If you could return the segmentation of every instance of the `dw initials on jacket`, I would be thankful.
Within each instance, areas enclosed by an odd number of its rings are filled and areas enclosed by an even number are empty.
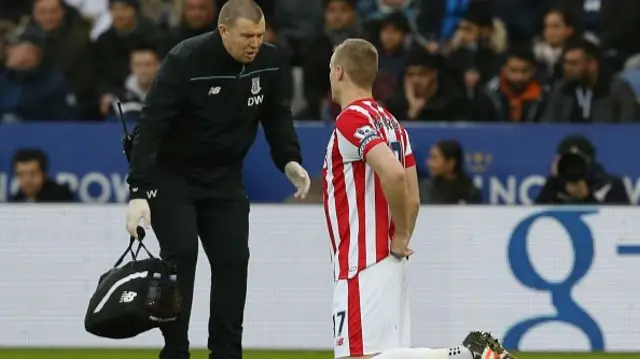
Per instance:
[[[336,126],[327,147],[323,169],[323,175],[325,192],[324,201],[324,209],[332,245],[332,257],[335,280],[351,278],[364,269],[388,257],[390,253],[390,241],[394,231],[387,202],[384,196],[380,182],[373,170],[365,161],[367,153],[377,144],[384,143],[391,148],[405,168],[416,166],[407,132],[392,115],[373,100],[359,100],[346,107],[337,118]]]

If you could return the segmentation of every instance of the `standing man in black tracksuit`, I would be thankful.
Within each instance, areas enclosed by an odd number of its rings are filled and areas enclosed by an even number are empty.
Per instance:
[[[127,216],[127,229],[135,237],[136,227],[141,219],[152,226],[160,244],[162,258],[178,265],[178,277],[187,311],[177,321],[160,325],[166,344],[160,354],[161,359],[189,359],[188,328],[191,308],[199,236],[210,264],[212,276],[208,346],[211,358],[234,359],[242,357],[241,340],[247,281],[249,220],[249,203],[242,182],[242,162],[255,138],[259,122],[263,126],[274,162],[297,188],[296,196],[305,197],[310,184],[309,176],[301,165],[300,150],[290,111],[284,73],[288,70],[275,47],[262,43],[265,30],[265,21],[260,7],[251,0],[229,0],[221,9],[217,30],[181,42],[166,57],[148,94],[134,142],[128,179],[131,195]]]

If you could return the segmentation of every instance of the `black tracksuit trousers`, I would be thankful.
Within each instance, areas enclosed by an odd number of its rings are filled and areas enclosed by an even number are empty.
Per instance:
[[[211,190],[191,185],[180,176],[163,170],[161,176],[154,176],[154,187],[157,191],[156,196],[149,199],[152,227],[158,239],[163,259],[177,265],[179,283],[184,301],[185,311],[176,321],[162,324],[160,328],[165,340],[165,345],[160,354],[159,359],[189,359],[188,329],[192,304],[196,264],[198,253],[198,238],[199,236],[211,268],[210,313],[208,346],[211,358],[222,359],[242,359],[242,330],[247,284],[247,271],[249,256],[248,240],[249,222],[249,203],[245,197],[241,200],[219,200]]]

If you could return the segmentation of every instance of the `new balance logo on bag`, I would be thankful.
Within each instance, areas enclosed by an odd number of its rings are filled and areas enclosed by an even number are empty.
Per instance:
[[[133,301],[137,295],[137,293],[132,291],[123,291],[119,301],[121,303],[129,303]]]
[[[112,294],[121,286],[132,281],[133,280],[141,278],[146,278],[148,275],[148,271],[139,272],[130,274],[120,279],[113,284],[98,303],[94,309],[93,313],[98,313],[104,308]],[[123,294],[128,292],[126,290]],[[135,291],[131,293],[136,293]]]
[[[142,227],[137,227],[138,239],[130,236],[129,244],[112,268],[100,275],[97,287],[90,299],[85,316],[84,322],[85,330],[90,333],[103,338],[119,339],[132,338],[141,333],[157,328],[160,322],[174,321],[183,310],[182,301],[177,283],[177,276],[175,264],[163,261],[152,254],[142,242],[146,234]],[[151,290],[157,291],[154,298],[158,305],[150,305],[148,298]],[[138,259],[138,254],[142,248],[149,258],[143,259]],[[149,275],[155,273],[161,273],[162,280],[156,280]],[[121,266],[129,253],[132,260]],[[137,242],[138,248],[132,248]]]

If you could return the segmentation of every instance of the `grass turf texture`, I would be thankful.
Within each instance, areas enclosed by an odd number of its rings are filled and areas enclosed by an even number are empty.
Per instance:
[[[8,349],[0,348],[0,359],[157,359],[157,350],[98,349]],[[518,359],[623,359],[640,358],[640,353],[620,354],[588,353],[579,353],[575,354],[563,353],[522,353],[518,355]],[[251,350],[245,352],[244,359],[334,359],[330,352],[290,351],[259,351]],[[191,359],[207,359],[207,352],[203,350],[192,350]]]

